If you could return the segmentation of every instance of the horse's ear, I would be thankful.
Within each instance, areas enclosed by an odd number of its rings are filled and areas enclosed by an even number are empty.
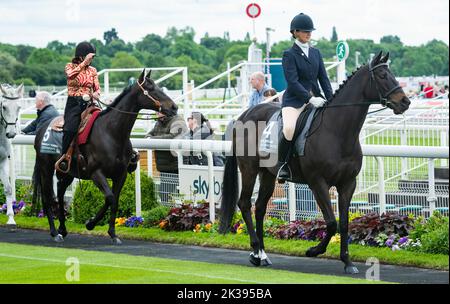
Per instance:
[[[150,79],[150,77],[152,72],[151,68],[149,72],[146,77],[146,78]]]
[[[372,64],[375,65],[380,62],[380,60],[382,56],[382,51],[381,51],[377,54],[379,55],[376,55],[372,61]]]
[[[4,84],[0,84],[0,88],[3,95],[7,95],[7,93],[3,85]]]
[[[381,60],[382,63],[384,63],[388,62],[390,54],[389,51]]]
[[[141,83],[144,81],[145,75],[145,70],[144,68],[141,74],[140,75],[138,80],[140,84]]]
[[[18,96],[23,97],[24,93],[24,85],[22,82],[17,89]]]

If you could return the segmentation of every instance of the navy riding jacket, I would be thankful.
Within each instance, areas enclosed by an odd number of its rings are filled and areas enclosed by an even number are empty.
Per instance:
[[[331,100],[333,94],[331,85],[326,71],[321,53],[318,49],[311,47],[310,46],[308,58],[298,45],[294,43],[294,45],[289,49],[284,51],[283,55],[282,64],[286,81],[287,81],[287,88],[283,96],[282,107],[290,107],[299,108],[310,101],[308,100],[313,96],[322,96],[318,83],[319,82],[327,100]]]

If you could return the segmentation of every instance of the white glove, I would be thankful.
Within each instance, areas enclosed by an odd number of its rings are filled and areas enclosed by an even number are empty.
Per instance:
[[[324,98],[320,97],[311,97],[309,101],[309,103],[311,103],[314,107],[319,108],[323,106],[326,102],[326,100]]]

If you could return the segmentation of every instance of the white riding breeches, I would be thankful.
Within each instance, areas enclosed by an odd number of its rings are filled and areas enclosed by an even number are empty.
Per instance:
[[[295,131],[297,120],[300,115],[306,107],[307,103],[300,108],[288,107],[283,107],[282,109],[283,129],[283,133],[286,140],[290,141],[293,139]]]

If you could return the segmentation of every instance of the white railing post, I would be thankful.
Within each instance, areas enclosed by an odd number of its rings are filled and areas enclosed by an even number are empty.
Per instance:
[[[288,194],[289,200],[288,198],[289,212],[289,221],[292,222],[296,220],[296,191],[295,187],[296,187],[294,183],[289,182],[288,185]]]
[[[141,214],[141,186],[140,167],[140,161],[138,161],[137,166],[135,173],[135,189],[136,209],[136,216],[141,216],[142,212]]]
[[[408,162],[406,158],[401,158],[401,165],[402,179],[406,179],[407,177],[408,166]],[[401,133],[401,145],[405,146],[408,144],[407,141],[407,136],[406,123],[405,123],[402,130],[400,131]]]
[[[444,147],[448,147],[448,127],[447,125],[447,130],[442,130],[440,133],[440,138],[441,136],[440,142],[440,146]],[[440,164],[443,168],[444,167],[448,166],[448,160],[446,159],[441,159]]]
[[[435,210],[436,209],[436,205],[437,199],[435,189],[435,177],[434,170],[435,168],[434,163],[434,159],[430,158],[428,161],[428,181],[429,193],[427,199],[428,204],[429,202],[430,216],[431,216]]]
[[[376,157],[376,158],[378,165],[378,176],[379,182],[378,180],[379,186],[379,205],[380,215],[387,212],[386,211],[386,195],[385,191],[384,172],[384,162],[382,157]]]
[[[345,60],[344,60],[340,62],[340,63],[337,67],[337,81],[338,85],[342,83],[346,78],[346,73],[345,68],[346,70],[346,65]]]
[[[206,154],[208,162],[208,175],[209,183],[208,181],[209,187],[209,214],[211,223],[215,222],[215,201],[214,180],[214,167],[213,169],[214,164],[213,159],[213,155],[211,151],[208,151],[204,154]]]
[[[109,72],[107,69],[104,73],[104,95],[107,96],[109,95]]]
[[[184,69],[183,67],[183,72],[182,76],[183,82],[183,86],[184,104],[184,109],[183,116],[184,114],[184,119],[188,119],[187,118],[189,114],[189,95],[186,93],[189,91],[188,88],[188,70],[186,66]]]
[[[244,64],[241,68],[240,71],[241,90],[241,95],[242,93],[243,97],[241,100],[241,103],[242,107],[246,107],[247,105],[247,103],[245,103],[245,98],[244,96],[248,96],[249,91],[249,87],[247,70],[248,66]]]

